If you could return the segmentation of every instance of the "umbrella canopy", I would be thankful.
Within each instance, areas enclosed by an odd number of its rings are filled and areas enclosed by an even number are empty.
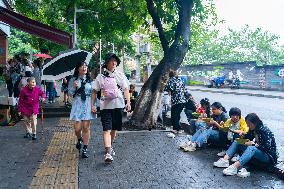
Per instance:
[[[42,80],[58,80],[73,74],[77,63],[83,61],[89,64],[90,61],[92,56],[92,53],[86,51],[80,50],[73,50],[68,52],[61,54],[60,55],[51,60],[43,66],[42,73]]]
[[[32,56],[36,57],[41,58],[51,59],[52,57],[51,56],[47,54],[40,53],[39,54],[35,54]]]

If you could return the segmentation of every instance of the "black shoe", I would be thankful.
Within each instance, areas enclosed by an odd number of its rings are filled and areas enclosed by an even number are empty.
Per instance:
[[[27,132],[24,136],[24,138],[31,138],[31,134]]]
[[[84,148],[82,151],[82,158],[88,158],[87,151],[88,150]]]
[[[82,140],[78,140],[77,145],[76,143],[76,147],[80,152],[82,145]]]
[[[36,140],[37,138],[36,134],[32,134],[32,140]]]

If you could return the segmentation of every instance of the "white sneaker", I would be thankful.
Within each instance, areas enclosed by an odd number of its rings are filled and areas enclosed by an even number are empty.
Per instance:
[[[191,145],[189,146],[188,146],[184,148],[184,152],[191,152],[196,151],[196,147],[195,147]]]
[[[187,141],[182,143],[179,145],[180,150],[181,149],[184,149],[185,147],[190,146],[192,142],[191,141]]]
[[[235,156],[230,160],[233,162],[235,162],[239,160],[240,156],[238,155],[236,156]]]
[[[111,148],[111,155],[114,156],[116,155],[115,150],[114,152],[113,148]]]
[[[226,155],[226,151],[222,150],[224,151],[222,151],[218,153],[217,154],[218,157],[224,157]]]
[[[168,132],[167,137],[171,138],[175,138],[175,134],[171,133],[169,133]]]
[[[177,134],[181,134],[185,132],[183,130],[179,130],[178,132],[177,130]]]
[[[230,165],[229,167],[223,170],[223,174],[230,176],[236,175],[238,172],[237,168],[233,165]]]
[[[220,159],[212,164],[216,167],[223,168],[225,168],[229,167],[229,161],[227,160],[222,159],[224,158],[220,158]]]
[[[105,160],[104,158],[105,163],[112,163],[113,159],[112,155],[108,153],[106,154],[105,155]]]
[[[241,168],[237,174],[237,176],[244,178],[250,176],[250,172],[249,172],[244,168],[242,168],[242,170]]]

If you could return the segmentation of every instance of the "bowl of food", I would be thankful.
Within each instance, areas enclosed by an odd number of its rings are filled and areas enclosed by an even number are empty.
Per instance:
[[[193,112],[192,115],[195,117],[199,117],[201,114],[197,112]]]
[[[245,143],[249,141],[249,139],[237,138],[234,140],[240,144],[244,145]]]

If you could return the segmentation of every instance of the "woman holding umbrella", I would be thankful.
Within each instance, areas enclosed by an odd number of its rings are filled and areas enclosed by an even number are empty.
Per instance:
[[[72,95],[74,99],[73,100],[72,107],[70,115],[70,120],[75,120],[75,134],[78,140],[76,147],[80,152],[83,143],[82,158],[88,158],[87,150],[90,136],[90,120],[95,119],[96,115],[91,112],[91,95],[93,90],[92,85],[92,80],[89,73],[87,65],[85,62],[78,62],[75,69],[73,76],[70,80],[68,90],[70,95]]]

